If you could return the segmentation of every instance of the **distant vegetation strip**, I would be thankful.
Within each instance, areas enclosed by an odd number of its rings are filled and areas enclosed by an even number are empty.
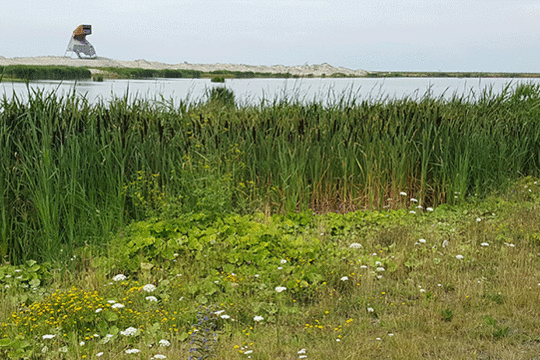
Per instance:
[[[540,77],[540,73],[518,73],[512,72],[508,73],[492,72],[409,72],[387,71],[378,71],[374,72],[368,72],[366,77],[377,78],[386,78],[417,77],[440,78],[536,78]]]
[[[92,75],[89,69],[82,67],[54,66],[44,66],[22,65],[10,65],[6,66],[0,66],[0,79],[35,80],[69,80],[90,79]]]
[[[219,70],[207,72],[185,69],[160,69],[122,68],[117,67],[95,68],[96,72],[92,73],[91,68],[49,65],[45,66],[35,65],[9,65],[0,67],[0,80],[61,80],[106,79],[143,79],[166,78],[211,78],[235,79],[258,78],[298,78],[302,77],[313,78],[314,74],[299,75],[288,73],[278,73],[243,71]],[[376,71],[367,73],[365,77],[372,78],[430,77],[469,78],[540,78],[540,73],[500,73],[478,72],[406,72]],[[341,78],[354,78],[359,76],[341,73],[327,74],[320,77]]]
[[[109,67],[107,68],[100,68],[104,76],[108,77],[128,79],[164,78],[214,78],[218,77],[223,78],[235,78],[239,79],[244,78],[284,78],[299,77],[289,74],[291,73],[264,73],[247,71],[249,72],[222,70],[217,70],[210,72],[204,72],[196,70],[176,69],[164,69],[160,70],[133,68],[123,68]]]

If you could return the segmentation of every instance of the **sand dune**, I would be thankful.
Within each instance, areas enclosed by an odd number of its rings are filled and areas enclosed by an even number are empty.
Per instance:
[[[274,66],[260,65],[228,64],[192,64],[188,63],[170,64],[145,60],[126,61],[110,59],[101,57],[94,59],[82,59],[53,56],[31,57],[21,57],[7,58],[0,56],[0,66],[11,65],[45,65],[82,66],[90,68],[111,67],[139,68],[148,69],[182,69],[197,70],[207,72],[218,70],[226,70],[248,72],[246,71],[269,73],[289,73],[293,75],[304,75],[313,74],[314,76],[331,75],[337,73],[355,76],[366,76],[365,70],[353,70],[342,67],[334,67],[326,63],[318,65],[305,65],[295,66],[273,65]]]

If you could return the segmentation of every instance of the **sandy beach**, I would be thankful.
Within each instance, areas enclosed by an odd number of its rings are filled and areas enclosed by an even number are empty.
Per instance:
[[[318,77],[323,75],[330,76],[336,73],[340,73],[351,76],[365,76],[367,71],[361,70],[354,70],[342,67],[334,67],[326,63],[315,65],[304,65],[294,66],[274,65],[270,66],[266,65],[224,64],[192,64],[187,62],[176,64],[169,64],[141,59],[132,61],[125,61],[99,57],[95,59],[83,59],[55,56],[27,57],[21,57],[7,58],[0,56],[0,66],[15,65],[48,65],[82,67],[88,67],[92,72],[97,73],[99,72],[98,68],[113,67],[128,68],[159,69],[197,70],[205,72],[209,72],[217,70],[223,70],[249,72],[247,71],[266,73],[289,73],[293,75],[305,76],[311,74]]]

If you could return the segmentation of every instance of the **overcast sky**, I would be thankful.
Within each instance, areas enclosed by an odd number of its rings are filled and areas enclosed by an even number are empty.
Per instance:
[[[328,63],[332,65],[364,70],[540,72],[540,0],[323,0],[86,0],[0,0],[0,56],[9,57],[63,55],[73,31],[79,24],[92,24],[93,34],[86,38],[93,44],[99,56],[122,60],[144,59],[169,63],[229,63],[259,65],[295,65]]]

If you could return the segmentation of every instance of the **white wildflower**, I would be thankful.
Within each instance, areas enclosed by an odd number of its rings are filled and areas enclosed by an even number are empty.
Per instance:
[[[96,357],[100,357],[105,353],[102,352],[100,352],[96,354]]]
[[[489,246],[489,243],[485,242],[484,242],[480,244],[481,246],[485,247]]]
[[[119,274],[115,276],[114,275],[113,280],[116,282],[125,280],[127,277],[123,274]]]
[[[341,277],[340,281],[341,280],[342,281],[346,281],[350,279],[346,276],[342,276],[344,277]]]
[[[458,260],[462,260],[464,258],[463,255],[456,255],[456,257]]]
[[[230,317],[231,316],[225,314],[220,316],[222,319],[229,319]]]
[[[477,222],[481,222],[483,220],[481,218],[477,218],[476,220]]]
[[[80,346],[84,346],[85,344],[84,340],[83,342],[82,340],[79,344]]]
[[[362,248],[362,245],[359,243],[353,243],[348,247],[351,248],[355,249]]]
[[[448,240],[444,240],[442,244],[442,247],[447,247],[449,244]]]
[[[99,308],[95,310],[95,313],[98,313],[102,311],[104,309],[101,308]]]
[[[151,359],[166,359],[166,356],[161,354],[157,354],[153,356],[152,355]]]
[[[140,350],[135,348],[131,349],[129,349],[125,350],[125,353],[128,354],[135,354],[140,352]]]
[[[298,351],[298,354],[305,354],[306,353],[306,349],[300,349],[302,350]]]
[[[408,212],[411,214],[416,214],[416,212],[412,210]]]
[[[411,198],[410,201],[413,202],[417,203],[419,201],[417,199],[413,198]]]
[[[225,312],[225,310],[218,310],[220,311],[215,311],[214,313],[215,315],[219,315]]]
[[[282,286],[277,286],[275,289],[275,291],[279,293],[283,291],[287,290],[287,288]]]
[[[113,304],[117,302],[114,300],[109,300],[107,301],[109,304]]]
[[[53,334],[45,334],[47,335],[43,335],[42,338],[42,339],[46,340],[44,339],[51,339],[55,337],[57,335]]]
[[[123,308],[126,307],[122,304],[120,303],[116,303],[112,305],[112,308],[117,309]]]
[[[362,265],[361,264],[360,269],[367,269],[367,266],[366,265]]]
[[[426,240],[422,238],[423,239],[419,239],[418,242],[421,243],[425,244],[426,242]]]
[[[145,298],[145,299],[151,302],[158,302],[158,299],[154,296],[148,296],[146,297]]]
[[[383,267],[379,267],[375,270],[378,272],[384,272],[385,270],[385,268]]]
[[[407,196],[407,193],[405,192],[400,192],[400,195],[405,196]]]
[[[254,321],[259,322],[265,319],[261,316],[255,316],[253,319]]]
[[[137,331],[137,329],[133,327],[129,327],[125,330],[123,331],[120,331],[121,335],[126,336],[131,336],[136,335]],[[109,335],[106,336],[109,337]]]
[[[426,210],[430,212],[433,212],[435,210],[431,207],[427,207]]]
[[[160,346],[167,347],[171,345],[171,343],[167,340],[165,339],[163,339],[159,341]]]
[[[282,264],[288,263],[287,262],[287,260],[285,259],[283,259],[279,262]]]
[[[156,289],[155,285],[151,284],[146,284],[148,285],[143,286],[142,290],[146,292],[152,292]]]
[[[372,307],[368,307],[367,310],[368,313],[370,313],[374,312],[374,309]]]

